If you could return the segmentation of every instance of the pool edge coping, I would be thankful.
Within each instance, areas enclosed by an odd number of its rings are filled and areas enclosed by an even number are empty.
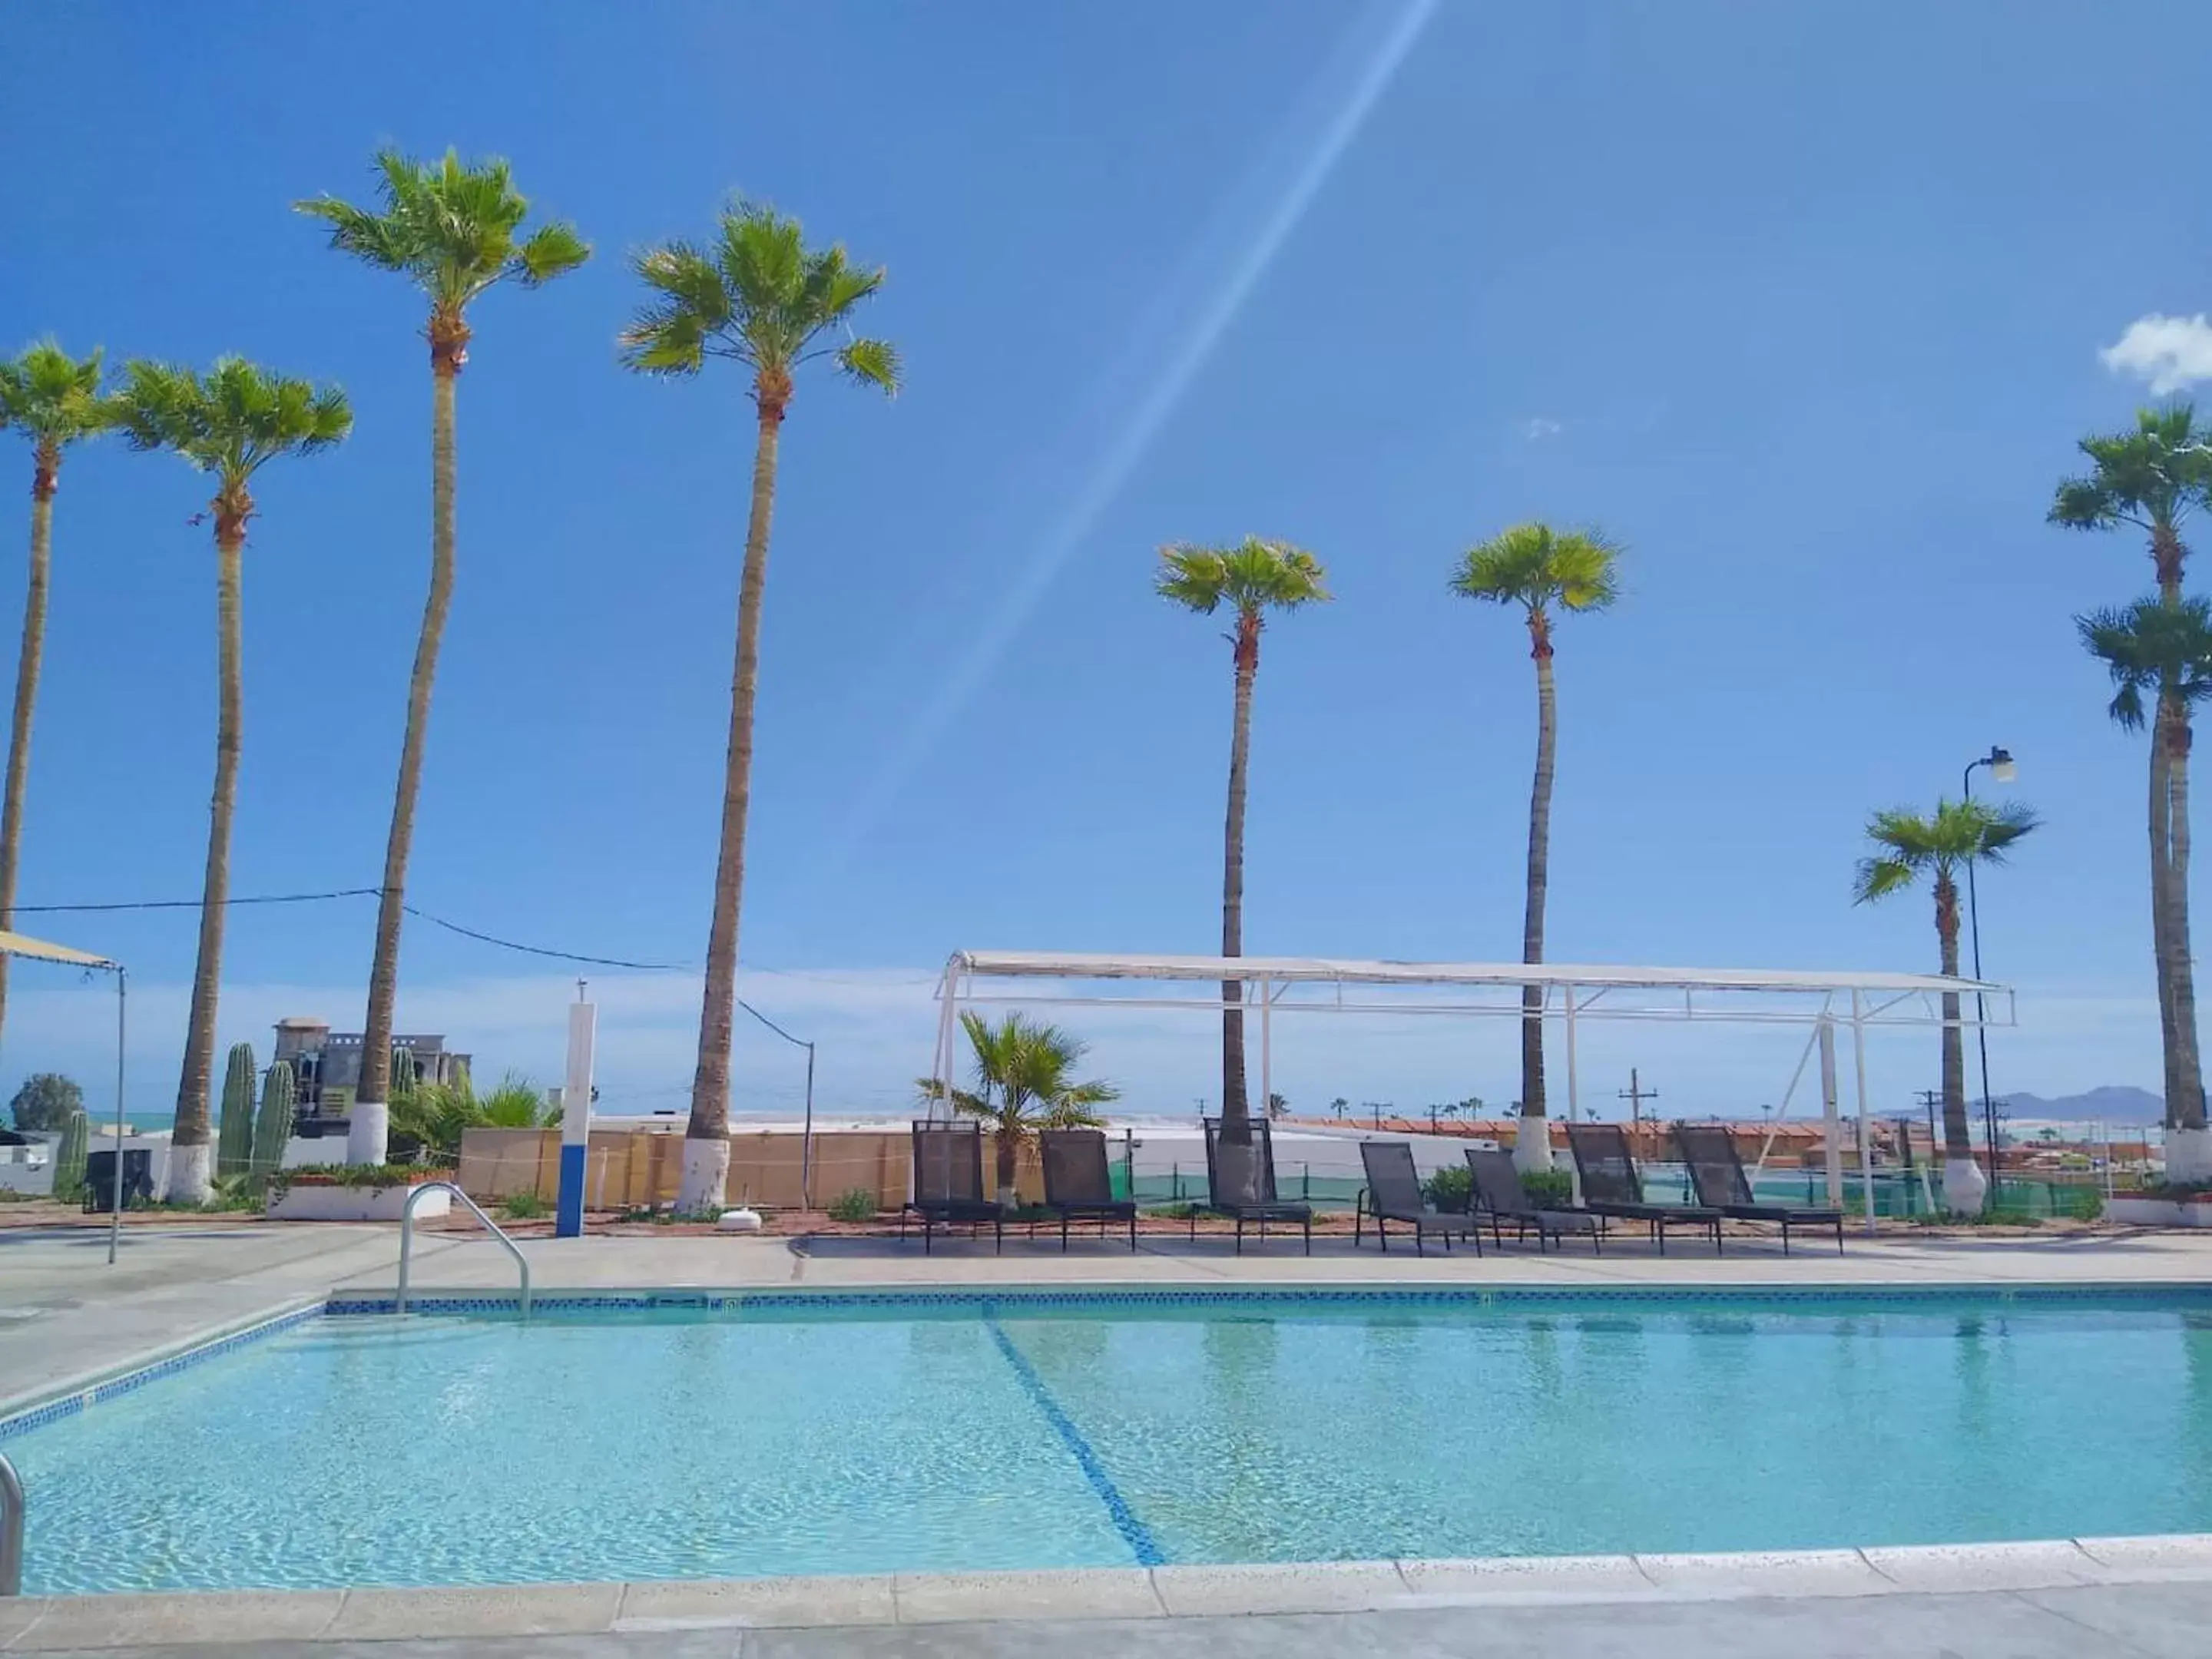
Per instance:
[[[2212,1582],[2212,1534],[1801,1551],[1203,1565],[282,1591],[190,1591],[0,1600],[0,1653],[279,1641],[321,1642],[640,1633],[698,1629],[805,1629],[1048,1620],[1188,1618],[1384,1612],[1458,1607],[1672,1603],[2063,1589],[2087,1586]]]

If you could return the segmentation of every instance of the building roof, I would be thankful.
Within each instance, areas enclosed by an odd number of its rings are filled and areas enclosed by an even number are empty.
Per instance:
[[[1801,993],[1861,992],[1896,994],[2001,991],[1997,983],[1938,975],[1864,970],[1797,971],[1762,969],[1709,969],[1609,964],[1437,963],[1279,957],[1247,957],[963,951],[952,955],[947,970],[992,976],[1205,981],[1227,979],[1384,985],[1567,986],[1579,989],[1623,988]]]

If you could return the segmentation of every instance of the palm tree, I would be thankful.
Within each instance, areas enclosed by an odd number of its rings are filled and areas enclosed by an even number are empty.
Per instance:
[[[262,465],[280,456],[311,454],[332,447],[349,434],[353,417],[343,391],[272,374],[239,357],[224,357],[204,376],[187,368],[133,361],[118,400],[118,422],[135,449],[169,449],[216,480],[211,507],[216,555],[219,689],[216,759],[198,950],[184,1062],[179,1087],[166,1194],[172,1200],[204,1203],[210,1195],[210,1091],[228,881],[228,860],[240,754],[242,702],[240,592],[243,546],[256,506],[248,487]]]
[[[1236,631],[1228,636],[1233,648],[1234,703],[1224,840],[1222,956],[1242,956],[1244,844],[1252,696],[1259,660],[1260,640],[1268,611],[1287,611],[1328,599],[1323,567],[1311,554],[1288,543],[1249,538],[1231,547],[1176,545],[1164,548],[1155,589],[1161,596],[1200,614],[1212,614],[1225,602],[1236,611]],[[1224,981],[1222,1137],[1227,1140],[1249,1138],[1249,1121],[1242,1008],[1242,981]]]
[[[1562,532],[1533,521],[1516,526],[1467,551],[1449,586],[1464,597],[1522,608],[1538,679],[1538,736],[1528,842],[1522,960],[1532,964],[1544,960],[1545,914],[1548,884],[1549,825],[1555,766],[1557,722],[1552,633],[1553,612],[1590,612],[1608,608],[1618,597],[1618,546],[1595,530]],[[1541,987],[1529,985],[1522,994],[1521,1127],[1516,1135],[1516,1162],[1523,1170],[1551,1168],[1552,1152],[1546,1113]]]
[[[1865,833],[1879,851],[1858,865],[1854,890],[1855,902],[1870,902],[1909,886],[1923,873],[1932,876],[1942,974],[1954,978],[1959,975],[1957,872],[1968,865],[2002,865],[2009,846],[2037,827],[2037,819],[2024,805],[1939,799],[1934,814],[1926,817],[1903,808],[1877,812],[1870,818]],[[1966,1109],[1960,1006],[1958,993],[1942,994],[1942,1068],[1945,1149],[1945,1197],[1948,1208],[1960,1213],[1978,1212],[1988,1186],[1973,1159]]]
[[[61,461],[67,447],[105,431],[114,422],[114,400],[101,394],[102,355],[97,349],[84,361],[73,359],[51,340],[34,344],[13,361],[0,361],[0,427],[15,426],[30,441],[33,449],[30,537],[25,610],[4,790],[4,805],[0,805],[0,929],[12,929],[33,720],[42,662],[50,570],[52,517]],[[4,1024],[9,958],[0,955],[0,1024]]]
[[[996,1183],[1001,1206],[1014,1206],[1018,1152],[1038,1130],[1097,1127],[1102,1121],[1091,1109],[1119,1098],[1119,1089],[1104,1081],[1074,1082],[1070,1076],[1088,1045],[1054,1026],[1033,1022],[1018,1012],[1009,1013],[994,1027],[970,1010],[961,1017],[974,1054],[975,1083],[973,1090],[951,1089],[951,1101],[955,1111],[983,1119],[990,1125],[994,1145]],[[942,1080],[926,1078],[916,1085],[923,1101],[943,1101],[947,1091]]]
[[[471,336],[466,307],[486,290],[506,279],[534,289],[582,265],[592,251],[568,222],[544,223],[518,241],[529,203],[514,187],[508,164],[499,159],[466,167],[451,149],[439,164],[419,163],[388,149],[376,155],[382,211],[372,212],[327,196],[296,204],[297,210],[330,223],[331,247],[410,279],[428,297],[428,337],[433,386],[431,578],[414,662],[369,975],[360,1082],[349,1114],[349,1161],[382,1163],[386,1137],[391,1052],[404,889],[433,686],[454,580],[456,386]]]
[[[634,267],[654,296],[620,336],[623,362],[635,372],[667,376],[696,374],[712,356],[731,360],[750,371],[757,422],[749,522],[738,606],[736,648],[715,883],[697,1053],[678,1209],[697,1213],[722,1204],[726,1182],[729,1078],[758,666],[758,644],[781,430],[799,365],[825,356],[854,381],[895,394],[899,386],[899,357],[890,343],[850,334],[853,314],[884,284],[884,270],[851,265],[842,246],[808,249],[799,222],[763,204],[737,201],[722,212],[711,246],[672,241],[637,256]]]
[[[2106,665],[2117,688],[2108,712],[2125,730],[2140,730],[2145,723],[2145,696],[2154,696],[2150,827],[2153,902],[2166,1061],[2166,1132],[2168,1179],[2202,1180],[2212,1174],[2212,1134],[2208,1130],[2194,993],[2188,882],[2191,850],[2188,782],[2193,706],[2212,695],[2212,602],[2193,599],[2147,599],[2076,619],[2084,646]]]
[[[2180,538],[2180,526],[2191,513],[2212,502],[2212,433],[2195,426],[2193,405],[2179,401],[2161,408],[2139,410],[2135,431],[2081,439],[2077,446],[2092,465],[2088,474],[2061,481],[2047,519],[2062,526],[2094,531],[2130,525],[2148,533],[2160,599],[2172,604],[2179,597],[2187,550]]]

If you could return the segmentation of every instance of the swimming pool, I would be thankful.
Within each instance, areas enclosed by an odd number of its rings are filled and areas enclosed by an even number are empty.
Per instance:
[[[1321,1291],[691,1297],[697,1306],[559,1306],[533,1316],[319,1315],[36,1426],[1,1425],[30,1495],[26,1592],[743,1577],[765,1574],[1801,1547],[2212,1530],[2212,1293],[1898,1295]]]

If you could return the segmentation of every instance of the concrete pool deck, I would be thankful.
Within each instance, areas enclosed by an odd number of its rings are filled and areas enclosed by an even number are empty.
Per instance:
[[[718,1656],[1033,1653],[1040,1647],[1089,1654],[1546,1654],[1852,1655],[1878,1652],[2008,1656],[2200,1653],[2212,1611],[2212,1536],[1720,1557],[1643,1557],[871,1577],[856,1578],[97,1596],[0,1601],[0,1652],[185,1654],[502,1659],[526,1655]],[[1850,1240],[1846,1255],[1732,1237],[1726,1255],[1623,1241],[1606,1252],[1415,1254],[1318,1239],[1312,1257],[1280,1238],[1237,1257],[1225,1238],[1152,1236],[1135,1252],[1089,1240],[1063,1256],[1054,1243],[941,1244],[935,1254],[878,1239],[670,1236],[524,1241],[538,1291],[652,1288],[1356,1285],[1674,1287],[2202,1285],[2212,1281],[2212,1238],[2192,1233],[2088,1232],[2002,1239],[1899,1234]],[[392,1227],[245,1225],[126,1229],[122,1262],[109,1269],[99,1229],[0,1232],[0,1413],[85,1378],[343,1292],[391,1291],[398,1250]],[[417,1238],[413,1282],[425,1291],[513,1292],[512,1262],[477,1235],[433,1233]]]
[[[1741,1556],[1651,1556],[1138,1569],[435,1589],[118,1595],[0,1602],[0,1652],[161,1656],[419,1656],[445,1659],[562,1654],[654,1659],[941,1654],[1468,1655],[1697,1655],[1708,1659],[1790,1653],[1795,1659],[1889,1653],[2031,1659],[2109,1653],[2195,1659],[2212,1608],[2212,1536]]]

